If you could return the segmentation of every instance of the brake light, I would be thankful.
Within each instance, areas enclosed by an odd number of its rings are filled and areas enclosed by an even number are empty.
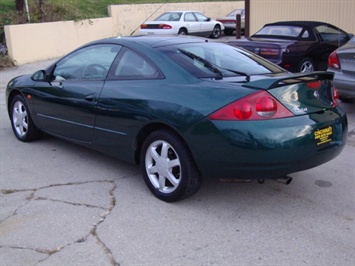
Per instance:
[[[277,56],[279,54],[279,50],[277,49],[261,48],[260,51],[260,55],[269,56]]]
[[[209,117],[209,119],[214,120],[258,120],[278,118],[289,117],[294,115],[281,104],[271,95],[265,91],[261,91],[252,94],[229,104],[213,113]]]
[[[170,29],[173,27],[171,25],[165,24],[159,24],[159,28],[164,29]]]
[[[165,24],[157,24],[153,25],[145,24],[141,24],[140,27],[142,29],[171,29],[172,27],[171,25]]]
[[[336,69],[341,69],[340,63],[337,55],[336,51],[335,51],[331,53],[328,58],[328,66]]]
[[[339,92],[337,88],[333,85],[332,93],[333,99],[333,107],[336,107],[338,104],[337,100],[339,99]]]
[[[317,89],[321,86],[322,82],[321,84],[321,81],[317,80],[319,81],[316,81],[308,82],[307,85],[309,87],[316,90]]]

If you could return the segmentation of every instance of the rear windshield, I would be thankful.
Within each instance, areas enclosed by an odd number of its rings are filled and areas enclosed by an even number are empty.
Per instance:
[[[188,43],[157,48],[198,78],[221,77],[228,77],[241,76],[243,73],[247,75],[268,74],[285,72],[285,70],[261,57],[243,49],[231,46],[227,44],[214,42],[207,42],[203,43]]]
[[[298,39],[305,40],[314,40],[314,38],[313,34],[306,29],[302,27],[298,26],[286,25],[270,25],[264,27],[259,31],[252,36],[253,37],[274,38]]]

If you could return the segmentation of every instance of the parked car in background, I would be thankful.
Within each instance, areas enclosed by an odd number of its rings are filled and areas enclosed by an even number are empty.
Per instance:
[[[83,145],[132,163],[140,164],[143,178],[151,192],[157,197],[165,201],[176,201],[192,195],[201,187],[202,177],[258,179],[288,179],[287,174],[315,167],[335,158],[344,149],[347,133],[347,116],[337,105],[331,81],[333,75],[328,72],[293,74],[262,58],[242,49],[203,38],[155,36],[134,36],[99,40],[85,45],[60,59],[44,70],[14,78],[8,84],[6,90],[7,108],[13,131],[18,140],[26,142],[39,138],[43,132]]]
[[[143,35],[167,35],[178,34],[185,35],[208,36],[215,38],[219,38],[224,28],[223,24],[210,18],[199,12],[191,11],[171,11],[162,14],[153,21],[147,21],[143,23],[140,27],[140,34]]]
[[[236,18],[237,14],[240,14],[241,16],[241,30],[244,31],[245,27],[245,9],[236,9],[230,13],[226,16],[217,18],[216,20],[222,23],[223,23],[224,27],[225,27],[224,32],[225,35],[230,36],[236,31],[236,27],[237,23]]]
[[[339,96],[342,101],[352,101],[355,97],[355,37],[353,37],[348,43],[334,51],[329,55],[328,62],[328,71],[334,72],[334,76],[333,83],[339,91]]]
[[[280,22],[265,24],[264,27],[249,38],[230,41],[229,44],[244,48],[265,58],[287,70],[293,72],[309,72],[317,70],[327,70],[327,65],[328,57],[331,52],[348,42],[353,35],[346,32],[328,23],[312,21],[284,21]]]

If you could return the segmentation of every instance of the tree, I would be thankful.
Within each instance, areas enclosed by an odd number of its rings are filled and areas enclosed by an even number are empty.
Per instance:
[[[16,8],[17,11],[22,12],[23,12],[25,5],[25,1],[23,0],[15,0]]]

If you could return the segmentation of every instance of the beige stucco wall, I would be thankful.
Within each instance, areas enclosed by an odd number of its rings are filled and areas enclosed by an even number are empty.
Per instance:
[[[224,1],[222,2],[207,2],[156,4],[124,5],[112,5],[108,7],[109,18],[85,20],[77,22],[71,21],[47,23],[14,25],[5,26],[6,41],[10,57],[19,65],[32,62],[60,57],[77,47],[92,40],[121,35],[139,34],[139,26],[146,20],[153,19],[160,14],[166,11],[177,10],[194,10],[202,12],[213,19],[225,15],[234,9],[244,7],[244,1]],[[351,33],[355,33],[355,0],[250,0],[250,34],[254,33],[266,23],[283,20],[317,20],[331,23]]]
[[[355,0],[250,0],[250,8],[251,12],[250,17],[250,34],[253,34],[265,24],[267,23],[285,20],[311,20],[327,22],[341,28],[350,33],[355,34]]]
[[[77,47],[83,44],[93,40],[114,35],[112,18],[103,18],[101,19],[96,19],[80,21],[79,22],[69,21],[46,23],[25,24],[17,25],[5,26],[6,43],[10,57],[19,65],[32,62],[60,57]]]

